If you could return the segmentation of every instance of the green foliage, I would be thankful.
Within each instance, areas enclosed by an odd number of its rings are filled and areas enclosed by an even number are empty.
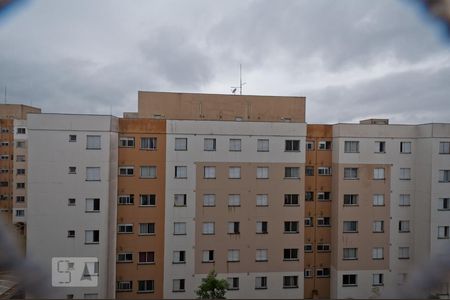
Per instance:
[[[198,299],[226,299],[225,294],[227,290],[228,286],[228,282],[223,279],[217,279],[217,274],[213,269],[203,281],[199,288],[196,292]]]

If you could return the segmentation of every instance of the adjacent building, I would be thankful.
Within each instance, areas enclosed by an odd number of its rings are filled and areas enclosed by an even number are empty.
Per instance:
[[[49,271],[52,257],[98,257],[98,263],[94,268],[98,281],[98,287],[53,287],[57,297],[90,298],[94,297],[191,299],[209,271],[214,270],[229,283],[228,298],[395,298],[408,281],[415,268],[444,253],[449,246],[450,204],[450,124],[390,125],[388,120],[372,119],[356,124],[305,124],[305,97],[240,96],[203,94],[139,92],[138,112],[124,114],[123,119],[110,116],[54,114],[31,114],[28,119],[28,162],[27,255]],[[442,284],[426,293],[448,298],[448,280],[442,279]]]

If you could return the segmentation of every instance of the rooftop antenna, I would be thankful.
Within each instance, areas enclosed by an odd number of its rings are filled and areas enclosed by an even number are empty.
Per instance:
[[[245,83],[247,82],[242,82],[242,64],[239,65],[240,75],[240,82],[238,87],[231,87],[232,91],[232,93],[234,96],[238,88],[239,90],[239,94],[242,95],[243,88],[243,85],[247,84]]]

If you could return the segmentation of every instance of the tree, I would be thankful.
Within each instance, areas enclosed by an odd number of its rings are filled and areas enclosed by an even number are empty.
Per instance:
[[[223,279],[217,279],[217,273],[213,270],[211,270],[208,275],[203,281],[199,288],[196,292],[198,299],[226,299],[225,294],[228,287],[228,282]]]

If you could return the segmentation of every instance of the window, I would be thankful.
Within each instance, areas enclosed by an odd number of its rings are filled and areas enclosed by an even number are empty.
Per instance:
[[[347,153],[359,153],[359,141],[345,141],[344,148],[344,152]]]
[[[203,206],[212,207],[210,206],[215,206],[215,194],[204,194],[203,197]]]
[[[202,233],[206,235],[214,234],[214,222],[203,222],[202,227]]]
[[[268,206],[268,195],[266,194],[259,194],[257,195],[256,196],[256,206],[260,206],[260,207],[264,206]]]
[[[130,205],[134,204],[134,195],[132,194],[128,194],[130,195],[119,195],[118,200],[118,204],[121,205]]]
[[[285,151],[290,152],[296,152],[300,151],[300,140],[285,140]]]
[[[378,180],[384,180],[385,178],[385,171],[384,173],[385,169],[383,168],[374,168],[373,171],[373,179]]]
[[[118,224],[118,233],[133,233],[133,224]]]
[[[323,227],[329,226],[331,225],[330,221],[330,217],[321,217],[317,218],[317,225]]]
[[[299,167],[285,167],[285,178],[299,178]]]
[[[0,183],[0,187],[8,187],[9,184],[8,181],[1,181]]]
[[[380,260],[384,259],[384,249],[381,247],[376,247],[372,249],[372,259],[375,260]]]
[[[398,258],[401,259],[408,259],[410,258],[409,251],[409,247],[399,247],[398,254]]]
[[[154,292],[154,288],[155,284],[154,285],[154,280],[138,280],[138,293],[147,293]],[[131,281],[130,282],[131,284]],[[131,291],[131,288],[130,289]]]
[[[343,251],[343,260],[354,260],[358,259],[357,254],[357,248],[344,248]]]
[[[215,262],[214,261],[214,250],[203,250],[202,253],[202,262],[207,263]]]
[[[313,201],[314,199],[314,192],[308,191],[306,192],[305,193],[305,201]]]
[[[306,150],[309,151],[313,151],[314,149],[314,141],[306,141]]]
[[[71,134],[69,136],[69,142],[76,142],[77,140],[77,135]]]
[[[228,222],[228,234],[239,234],[240,232],[239,227],[240,229],[240,222]]]
[[[99,242],[99,230],[86,230],[85,233],[85,244],[98,244]]]
[[[175,178],[182,179],[187,178],[187,166],[175,166]]]
[[[240,179],[241,177],[241,168],[239,167],[229,167],[229,178],[232,179]]]
[[[157,138],[155,137],[142,137],[141,140],[141,150],[156,150],[157,148]]]
[[[256,277],[255,278],[255,289],[267,289],[267,277],[263,276],[262,277],[258,276]]]
[[[25,142],[23,141],[17,141],[16,143],[16,147],[19,148],[25,148]]]
[[[383,274],[379,273],[375,273],[377,274],[373,274],[372,285],[375,286],[382,286],[384,284],[383,281]]]
[[[174,235],[186,235],[186,223],[184,222],[174,222]]]
[[[377,220],[373,222],[373,226],[372,231],[375,233],[380,233],[384,232],[384,221],[382,220]]]
[[[122,176],[133,176],[134,174],[134,167],[132,166],[121,166],[123,167],[119,167],[119,175]]]
[[[142,264],[151,264],[155,263],[155,253],[152,251],[148,251],[144,252],[139,252],[139,263]]]
[[[261,179],[267,179],[269,178],[268,171],[269,173],[269,168],[267,167],[257,167],[256,178]]]
[[[17,169],[17,175],[25,175],[25,169]]]
[[[17,209],[15,215],[17,217],[24,217],[25,215],[25,210],[21,209]]]
[[[157,167],[155,166],[141,166],[140,169],[140,177],[143,178],[156,178],[157,176]]]
[[[139,225],[140,229],[139,234],[142,235],[154,235],[155,233],[155,223],[140,223]]]
[[[268,232],[268,222],[266,221],[257,221],[256,224],[256,233],[259,234],[267,234]]]
[[[268,250],[266,249],[256,249],[256,258],[255,258],[257,262],[263,262],[268,261]]]
[[[231,207],[235,207],[240,206],[240,195],[238,194],[232,194],[228,195],[228,206]]]
[[[25,202],[25,196],[16,196],[16,202],[20,203]],[[70,206],[70,203],[69,204]]]
[[[375,141],[375,153],[385,153],[386,151],[386,145],[384,141]]]
[[[328,268],[318,268],[320,269],[316,269],[316,276],[319,277],[330,277],[330,269]]]
[[[410,206],[410,194],[400,194],[399,197],[399,206]]]
[[[26,134],[26,128],[17,128],[17,129],[16,133],[19,134]]]
[[[9,173],[9,169],[3,168],[1,169],[0,170],[0,174],[5,174]]]
[[[450,154],[450,142],[440,142],[439,147],[439,154]]]
[[[344,206],[351,206],[358,205],[358,194],[344,194]]]
[[[9,160],[9,156],[7,155],[1,155],[0,158],[0,160]]]
[[[410,232],[410,225],[408,220],[403,220],[399,221],[399,232]]]
[[[438,210],[450,210],[450,198],[441,198],[437,199],[439,200],[438,206]]]
[[[329,201],[331,198],[331,193],[329,192],[318,192],[317,195],[317,199],[320,201]]]
[[[230,139],[229,142],[229,151],[234,152],[242,151],[241,150],[241,139]]]
[[[330,176],[331,174],[331,167],[318,167],[318,175],[321,176]]]
[[[19,189],[24,189],[25,187],[25,183],[16,183],[16,188]]]
[[[258,139],[257,142],[257,152],[269,152],[269,140],[267,139]]]
[[[304,277],[307,278],[312,278],[313,276],[313,270],[309,268],[305,268],[304,271]]]
[[[298,276],[283,276],[283,288],[298,288]]]
[[[384,194],[374,194],[373,197],[373,206],[384,206]]]
[[[344,168],[344,179],[358,179],[358,168]]]
[[[285,194],[284,197],[284,205],[287,206],[298,206],[299,204],[299,195],[297,194]]]
[[[173,254],[173,263],[176,264],[181,264],[186,263],[186,252],[184,251],[174,251]]]
[[[154,194],[141,194],[140,197],[140,206],[155,206],[156,204],[156,195]]]
[[[298,260],[298,249],[294,248],[286,248],[288,249],[284,249],[283,260]]]
[[[9,131],[9,129],[7,128],[1,128],[1,133],[8,133]]]
[[[450,226],[438,226],[438,239],[449,239],[449,230]]]
[[[305,175],[308,176],[314,176],[314,167],[312,166],[306,166],[305,169]]]
[[[1,141],[0,146],[2,146],[7,147],[9,144],[9,142],[7,141]]]
[[[68,232],[67,237],[70,238],[74,238],[75,236],[75,230],[68,230]]]
[[[16,162],[24,162],[26,161],[25,156],[26,155],[16,155]]]
[[[205,166],[204,169],[204,178],[209,179],[215,179],[216,177],[216,168],[213,166]]]
[[[86,201],[86,212],[99,212],[100,210],[100,199],[98,198],[87,198]]]
[[[185,279],[174,279],[173,282],[173,292],[184,292],[185,290]]]
[[[227,255],[227,261],[230,262],[238,262],[240,258],[239,257],[240,251],[237,249],[229,249]]]
[[[185,194],[175,194],[174,197],[174,206],[177,207],[183,207],[187,205],[187,195]]]
[[[313,227],[313,217],[306,217],[305,220],[305,227]]]
[[[358,221],[344,221],[343,224],[343,231],[344,233],[348,233],[357,232],[358,230]]]
[[[410,180],[411,178],[411,169],[409,168],[400,168],[400,180]]]
[[[357,275],[355,274],[344,274],[342,277],[343,287],[348,286],[357,286]]]
[[[317,245],[317,251],[320,252],[329,252],[330,250],[330,244],[323,244],[321,243]]]
[[[100,167],[86,167],[86,181],[100,181]]]
[[[239,277],[229,277],[227,278],[228,286],[228,290],[239,290]]]
[[[120,137],[119,142],[119,147],[123,147],[134,148],[135,146],[135,138],[133,137]]]
[[[175,138],[175,151],[187,151],[187,138]]]
[[[214,138],[205,138],[204,141],[204,151],[216,151],[216,139]]]
[[[319,141],[319,150],[330,150],[331,148],[331,141]]]
[[[87,135],[87,146],[86,148],[90,150],[97,150],[101,149],[101,136],[99,135]]]
[[[299,222],[297,221],[285,221],[284,224],[284,233],[299,233]]]
[[[132,291],[132,281],[117,281],[116,291]]]
[[[439,170],[439,182],[450,182],[450,170]]]
[[[132,262],[133,260],[133,254],[131,253],[127,253],[123,252],[125,253],[118,253],[117,258],[117,262],[125,263],[126,262]]]
[[[309,252],[307,253],[313,252],[313,245],[311,244],[304,244],[304,252]]]
[[[400,153],[407,153],[407,154],[411,153],[411,142],[400,142]]]

